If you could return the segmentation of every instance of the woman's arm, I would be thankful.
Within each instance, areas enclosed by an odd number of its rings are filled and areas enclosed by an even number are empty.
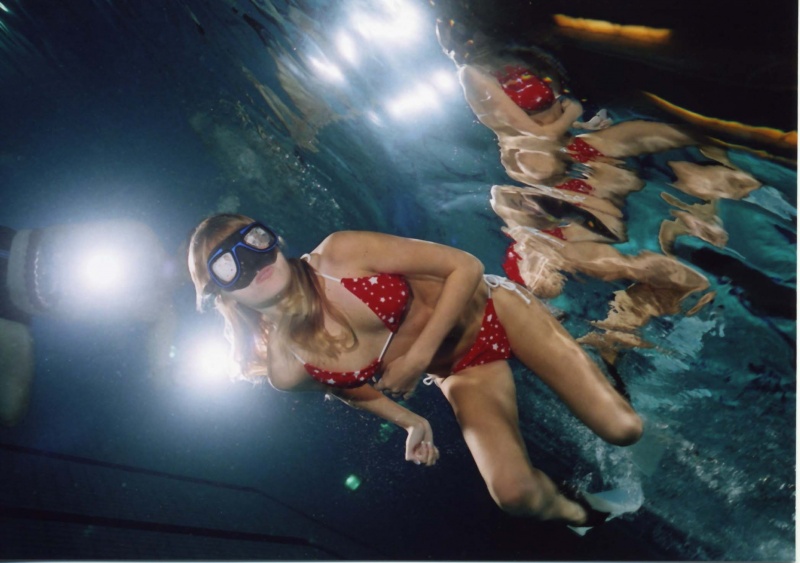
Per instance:
[[[309,376],[296,359],[287,354],[284,349],[271,342],[269,345],[270,353],[268,380],[276,390],[291,392],[327,392],[353,407],[362,409],[397,425],[407,431],[405,459],[420,464],[433,465],[439,457],[438,449],[433,445],[433,435],[431,427],[427,420],[396,403],[368,384],[352,389],[341,389],[322,384]]]
[[[439,452],[434,444],[431,426],[427,420],[393,401],[368,384],[352,389],[343,389],[327,386],[308,378],[292,381],[278,377],[270,376],[269,381],[277,389],[282,391],[295,392],[323,391],[331,394],[350,406],[366,411],[392,423],[406,430],[407,434],[405,450],[405,459],[419,464],[432,465],[438,460]]]
[[[350,406],[369,412],[397,425],[407,431],[405,460],[429,466],[435,464],[439,456],[439,450],[434,446],[432,428],[427,420],[393,401],[368,384],[352,389],[345,389],[331,388],[329,392]]]

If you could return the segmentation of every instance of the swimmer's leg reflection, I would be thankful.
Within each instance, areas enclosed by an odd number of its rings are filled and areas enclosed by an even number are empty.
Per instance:
[[[660,152],[681,147],[712,143],[708,138],[683,126],[647,121],[635,120],[620,123],[600,131],[583,134],[578,137],[608,157],[622,158]]]

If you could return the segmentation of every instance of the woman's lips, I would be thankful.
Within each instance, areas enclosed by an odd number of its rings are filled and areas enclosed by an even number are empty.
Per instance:
[[[270,278],[274,270],[274,266],[267,266],[259,271],[255,279],[258,284]]]

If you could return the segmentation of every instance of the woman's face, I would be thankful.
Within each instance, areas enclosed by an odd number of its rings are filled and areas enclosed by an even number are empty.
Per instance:
[[[291,270],[287,261],[280,251],[276,249],[277,256],[275,262],[259,269],[255,277],[249,285],[244,288],[232,291],[223,291],[224,294],[232,298],[240,304],[252,309],[261,311],[278,303],[283,293],[288,287],[291,280]]]

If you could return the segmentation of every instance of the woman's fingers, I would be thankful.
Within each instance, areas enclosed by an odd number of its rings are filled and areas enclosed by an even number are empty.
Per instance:
[[[405,460],[414,462],[419,465],[424,464],[427,466],[431,466],[435,464],[439,457],[439,451],[433,443],[433,434],[426,420],[423,424],[416,425],[409,429],[409,434],[406,441],[406,449]]]
[[[433,443],[429,441],[424,441],[419,446],[417,453],[417,459],[421,464],[425,464],[427,466],[432,466],[438,461],[439,455],[439,451],[437,447],[433,445]]]

